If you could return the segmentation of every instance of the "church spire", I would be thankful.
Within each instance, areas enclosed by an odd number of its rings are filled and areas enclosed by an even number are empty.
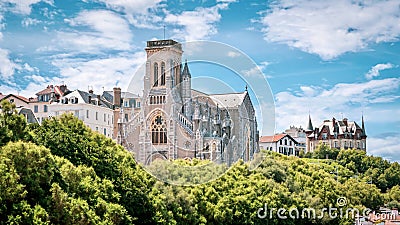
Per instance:
[[[313,131],[313,127],[310,115],[309,113],[309,120],[307,128],[308,131]]]
[[[182,77],[189,76],[187,77],[191,78],[191,75],[188,67],[187,60],[185,60],[184,68],[182,73]]]
[[[362,136],[365,137],[366,137],[366,133],[365,128],[363,114],[362,117]]]

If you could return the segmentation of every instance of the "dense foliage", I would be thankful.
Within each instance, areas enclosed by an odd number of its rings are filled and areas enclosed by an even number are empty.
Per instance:
[[[46,120],[39,126],[28,126],[21,116],[17,115],[12,105],[3,101],[0,117],[0,224],[252,224],[323,224],[353,224],[351,219],[323,217],[319,218],[279,219],[275,213],[261,219],[257,214],[262,207],[274,208],[297,209],[314,208],[319,212],[327,207],[337,207],[337,199],[345,197],[347,201],[343,208],[377,208],[386,204],[390,207],[400,207],[400,167],[398,163],[391,163],[379,157],[368,156],[364,152],[356,150],[338,151],[322,146],[312,154],[305,155],[301,158],[285,156],[267,151],[257,156],[260,163],[257,167],[240,161],[226,171],[223,166],[212,165],[197,174],[187,169],[191,167],[200,167],[211,162],[178,160],[171,163],[157,161],[149,169],[156,174],[176,178],[181,177],[182,182],[200,183],[213,177],[217,178],[207,183],[189,186],[175,185],[161,181],[150,175],[136,163],[133,156],[111,140],[89,129],[72,114]]]

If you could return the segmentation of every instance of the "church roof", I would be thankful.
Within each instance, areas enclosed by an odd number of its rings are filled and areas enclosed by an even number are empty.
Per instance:
[[[237,93],[219,94],[215,94],[209,95],[214,101],[217,104],[222,106],[223,107],[236,107],[242,104],[247,94],[246,90],[245,92]]]

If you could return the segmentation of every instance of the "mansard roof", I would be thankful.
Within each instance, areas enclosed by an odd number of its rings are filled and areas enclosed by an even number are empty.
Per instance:
[[[121,92],[121,99],[135,99],[139,98],[139,95],[129,92]],[[114,94],[114,92],[112,91],[104,91],[102,97],[103,97],[109,101],[109,102],[113,102]]]
[[[329,135],[334,135],[336,131],[338,135],[341,135],[347,133],[356,134],[357,129],[358,130],[362,130],[360,131],[364,132],[362,128],[354,121],[348,121],[347,117],[342,120],[337,120],[334,118],[331,120],[325,120],[318,128],[318,136],[326,127],[327,131],[328,129]],[[311,137],[314,135],[315,131],[313,133],[308,136]]]
[[[111,102],[110,102],[105,98],[99,95],[99,99],[98,96],[98,95],[79,90],[76,90],[64,96],[63,98],[78,97],[78,103],[84,103],[89,104],[98,105],[102,107],[111,108],[111,110],[113,106]],[[59,103],[62,104],[64,103]]]

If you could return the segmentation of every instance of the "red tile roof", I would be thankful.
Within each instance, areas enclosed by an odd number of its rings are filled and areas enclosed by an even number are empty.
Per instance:
[[[264,143],[276,142],[278,141],[287,135],[288,134],[275,134],[277,135],[269,136],[261,136],[259,142]]]
[[[54,88],[54,92],[59,95],[62,96],[63,96],[66,91],[68,90],[65,85],[65,91],[63,92],[61,88],[62,84],[61,86],[55,85],[57,86],[49,85],[48,84],[47,88],[44,89],[37,93],[35,94],[38,95],[42,95],[49,94],[51,93],[53,88]]]

